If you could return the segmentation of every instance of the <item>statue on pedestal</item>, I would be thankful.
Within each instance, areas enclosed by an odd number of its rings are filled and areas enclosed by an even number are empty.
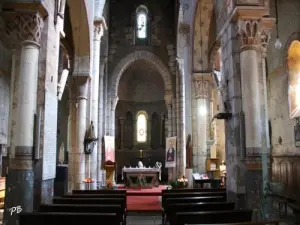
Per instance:
[[[92,120],[87,131],[86,132],[84,140],[84,150],[85,154],[91,154],[93,152],[96,142],[97,140],[98,142],[98,138],[95,137],[95,135],[93,122]]]
[[[192,143],[191,134],[188,134],[187,138],[186,147],[186,168],[193,168],[193,150]]]

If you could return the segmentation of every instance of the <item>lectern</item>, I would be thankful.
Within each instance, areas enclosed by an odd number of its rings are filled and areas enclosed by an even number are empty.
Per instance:
[[[110,181],[113,185],[114,181],[114,177],[116,176],[114,176],[116,168],[116,163],[109,160],[110,161],[105,161],[104,164],[104,169],[106,172],[106,181]]]

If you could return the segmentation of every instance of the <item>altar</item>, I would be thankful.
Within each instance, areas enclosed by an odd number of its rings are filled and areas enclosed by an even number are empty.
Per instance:
[[[146,181],[146,188],[152,188],[153,186],[157,187],[159,186],[159,182],[161,179],[161,169],[157,168],[149,168],[143,167],[145,168],[141,168],[135,167],[137,168],[123,168],[122,171],[122,180],[124,180],[124,182],[125,186],[130,187],[136,187],[139,185],[137,181],[138,178],[142,178],[143,179]]]

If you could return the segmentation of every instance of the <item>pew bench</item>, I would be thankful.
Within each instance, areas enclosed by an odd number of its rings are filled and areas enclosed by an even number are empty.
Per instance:
[[[198,203],[176,203],[168,205],[168,206],[165,211],[165,220],[163,224],[166,224],[167,221],[170,221],[176,219],[176,213],[179,212],[191,212],[210,211],[223,211],[234,210],[235,206],[235,203],[223,202],[202,202]]]
[[[226,192],[226,188],[173,188],[171,189],[166,189],[162,190],[162,194],[167,193],[171,193],[178,192],[182,193],[187,192]]]
[[[112,189],[99,189],[95,190],[74,190],[73,189],[72,194],[104,194],[108,193],[115,194],[126,194],[126,190]]]
[[[169,198],[165,199],[162,203],[162,221],[165,221],[165,212],[167,209],[168,205],[176,203],[191,203],[208,202],[226,202],[226,198],[225,200],[224,196],[205,196],[203,197],[185,197]]]
[[[116,213],[74,213],[68,212],[70,213],[62,212],[33,212],[29,213],[25,212],[19,214],[19,225],[64,225],[68,224],[77,225],[87,224],[100,225],[121,225]]]
[[[251,222],[252,218],[252,210],[227,210],[225,211],[212,211],[190,212],[177,212],[175,218],[170,221],[170,225],[176,225],[197,224],[207,224],[234,223],[247,222]]]
[[[261,221],[257,222],[248,222],[234,223],[230,223],[214,224],[217,225],[279,225],[279,221]],[[192,224],[195,225],[203,225],[201,224]],[[187,225],[193,225],[191,224],[184,224]]]
[[[39,212],[51,212],[49,213],[56,212],[65,212],[70,213],[68,212],[81,213],[116,213],[116,215],[119,219],[120,223],[124,224],[125,225],[126,223],[126,214],[120,205],[85,205],[65,204],[41,204],[40,207]]]

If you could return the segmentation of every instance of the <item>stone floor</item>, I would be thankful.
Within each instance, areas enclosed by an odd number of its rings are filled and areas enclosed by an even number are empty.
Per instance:
[[[159,213],[152,213],[148,212],[150,213],[129,213],[127,217],[127,225],[160,225],[162,224],[161,219],[161,214]]]

